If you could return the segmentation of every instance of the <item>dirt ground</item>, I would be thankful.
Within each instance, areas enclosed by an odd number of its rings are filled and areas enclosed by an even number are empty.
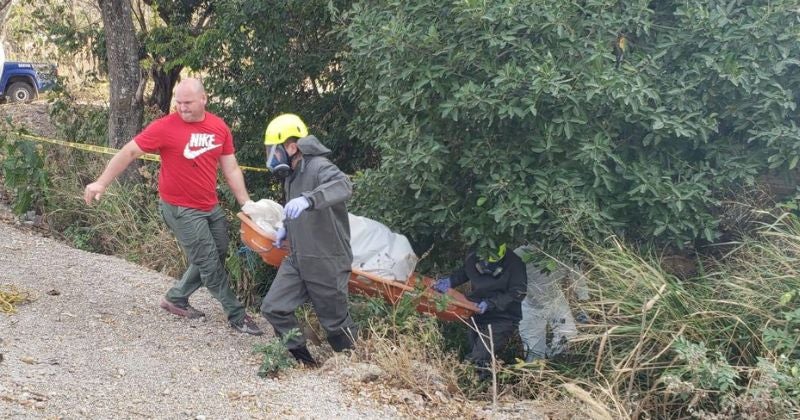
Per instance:
[[[4,103],[0,104],[0,118],[1,116],[0,126],[5,127],[9,127],[9,121],[11,127],[18,128],[24,128],[31,134],[52,138],[56,137],[56,129],[50,121],[48,107],[48,103],[42,100],[27,104]]]

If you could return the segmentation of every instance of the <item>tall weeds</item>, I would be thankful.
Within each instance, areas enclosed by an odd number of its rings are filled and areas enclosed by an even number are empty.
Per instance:
[[[573,342],[570,357],[547,364],[520,364],[511,369],[510,375],[518,375],[518,387],[526,393],[558,389],[574,398],[576,384],[616,417],[655,417],[708,416],[771,418],[790,417],[798,414],[798,390],[800,386],[800,364],[798,360],[800,281],[797,264],[800,253],[800,223],[795,216],[784,215],[744,239],[722,258],[705,260],[703,265],[711,270],[702,277],[682,281],[662,271],[655,256],[643,254],[631,248],[615,237],[610,237],[600,245],[576,236],[575,245],[587,256],[590,268],[587,274],[592,292],[592,301],[581,305],[594,322],[581,328],[581,335]]]
[[[83,190],[86,184],[92,181],[103,169],[106,160],[97,160],[95,156],[89,156],[84,152],[52,148],[48,152],[48,161],[67,165],[51,165],[50,170],[52,187],[48,195],[48,207],[45,211],[49,225],[75,246],[90,251],[119,256],[172,276],[179,276],[185,265],[185,259],[176,241],[163,222],[158,210],[158,198],[153,177],[146,172],[155,170],[151,163],[142,167],[146,182],[128,185],[112,184],[100,200],[87,207],[83,200]],[[77,166],[82,171],[72,171]]]

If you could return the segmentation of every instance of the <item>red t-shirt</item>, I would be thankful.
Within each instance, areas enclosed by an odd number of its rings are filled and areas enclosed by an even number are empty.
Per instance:
[[[209,212],[218,202],[216,191],[218,162],[221,156],[235,153],[231,131],[222,119],[206,111],[204,121],[190,123],[184,122],[178,113],[173,113],[152,122],[139,134],[133,139],[144,152],[160,154],[161,160],[161,168],[159,178],[159,193],[162,200],[172,205],[192,208]]]

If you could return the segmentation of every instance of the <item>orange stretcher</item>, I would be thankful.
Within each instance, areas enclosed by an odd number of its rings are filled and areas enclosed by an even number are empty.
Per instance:
[[[433,278],[413,273],[405,283],[383,278],[374,274],[363,271],[353,267],[348,287],[350,292],[373,297],[382,297],[390,303],[395,304],[403,297],[408,295],[417,301],[416,311],[423,313],[431,314],[445,321],[454,321],[463,318],[468,318],[478,311],[477,306],[458,291],[451,289],[447,291],[448,298],[443,299],[442,293],[434,291],[431,287],[434,282]],[[261,229],[245,214],[241,212],[236,215],[241,219],[240,235],[244,244],[259,255],[267,264],[278,267],[288,252],[288,243],[286,242],[279,248],[274,246],[274,236]],[[437,306],[445,308],[437,311]],[[419,287],[417,282],[422,282]]]

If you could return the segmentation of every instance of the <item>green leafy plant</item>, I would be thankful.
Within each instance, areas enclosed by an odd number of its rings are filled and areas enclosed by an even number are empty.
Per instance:
[[[292,367],[296,365],[294,358],[286,351],[286,344],[293,338],[300,336],[300,332],[296,329],[288,331],[282,338],[273,340],[266,344],[254,344],[252,353],[261,354],[264,358],[257,374],[262,377],[271,377],[276,375],[281,371]]]
[[[666,374],[676,376],[691,383],[695,387],[708,392],[726,392],[742,388],[736,383],[739,379],[739,374],[725,359],[718,351],[709,356],[709,351],[704,343],[692,343],[680,336],[674,343],[673,348],[679,361],[683,362],[681,368]]]
[[[95,250],[91,243],[92,239],[92,234],[90,229],[76,225],[71,225],[66,227],[62,233],[67,240],[75,247],[79,249],[91,252],[95,252]]]
[[[783,309],[783,325],[777,328],[773,327],[768,327],[763,330],[763,338],[766,345],[777,355],[784,355],[796,360],[800,360],[800,289],[796,289],[787,292],[782,295],[779,302]]]
[[[40,146],[33,142],[23,140],[12,134],[6,133],[0,133],[0,156],[2,160],[1,170],[5,187],[11,192],[13,204],[12,209],[16,215],[20,215],[31,209],[40,215],[46,204],[48,187],[51,186]]]

